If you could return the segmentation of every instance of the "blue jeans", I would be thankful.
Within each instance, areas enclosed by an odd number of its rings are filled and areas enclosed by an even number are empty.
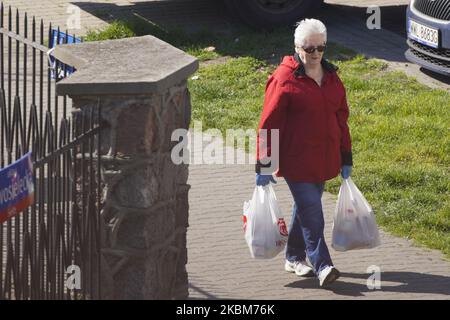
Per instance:
[[[294,199],[293,213],[289,228],[289,232],[286,250],[286,259],[291,262],[305,260],[307,255],[316,275],[325,267],[333,265],[331,259],[324,237],[324,220],[322,208],[321,199],[325,183],[314,183],[292,182],[286,180]]]

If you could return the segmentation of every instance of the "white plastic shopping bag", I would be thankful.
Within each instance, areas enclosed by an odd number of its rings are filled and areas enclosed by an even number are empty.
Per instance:
[[[345,251],[355,249],[373,248],[380,245],[380,241],[378,229],[372,208],[359,190],[350,178],[343,180],[339,193],[334,218],[332,233],[332,247],[338,251]]]
[[[254,191],[252,199],[244,203],[243,211],[243,215],[245,238],[250,250],[251,256],[256,259],[269,259],[274,257],[285,248],[288,234],[285,222],[281,211],[278,205],[274,190],[270,184],[266,186],[257,186]]]

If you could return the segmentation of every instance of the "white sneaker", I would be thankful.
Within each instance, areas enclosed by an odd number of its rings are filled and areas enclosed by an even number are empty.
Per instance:
[[[289,262],[291,261],[286,260],[285,266],[285,270],[292,273],[294,272],[299,276],[305,277],[314,276],[314,274],[313,269],[309,266],[305,260],[301,261]]]
[[[332,283],[337,279],[340,277],[340,272],[333,266],[328,266],[321,270],[318,276],[320,282],[320,286],[323,287],[328,285]]]

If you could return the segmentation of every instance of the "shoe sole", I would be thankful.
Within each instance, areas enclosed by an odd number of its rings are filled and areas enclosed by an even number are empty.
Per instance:
[[[294,269],[285,267],[285,271],[290,273],[294,273],[296,271]]]
[[[322,284],[321,283],[321,287],[325,287],[336,281],[340,276],[340,272],[338,270],[334,269],[331,270],[331,271],[324,280]]]
[[[294,270],[296,269],[290,268],[285,267],[285,271],[291,273],[295,273],[297,276],[302,277],[311,277],[315,276],[314,271],[311,269],[307,270],[309,271],[305,273],[299,273]]]
[[[310,268],[307,272],[303,273],[299,273],[294,271],[297,276],[302,277],[311,277],[315,276],[314,271],[311,269]]]

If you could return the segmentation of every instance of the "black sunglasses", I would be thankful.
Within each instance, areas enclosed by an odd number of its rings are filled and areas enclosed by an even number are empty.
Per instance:
[[[302,47],[304,51],[308,53],[308,54],[312,54],[316,50],[319,52],[324,52],[325,48],[326,50],[326,45],[319,45],[321,46],[313,47],[308,47],[306,48]]]

